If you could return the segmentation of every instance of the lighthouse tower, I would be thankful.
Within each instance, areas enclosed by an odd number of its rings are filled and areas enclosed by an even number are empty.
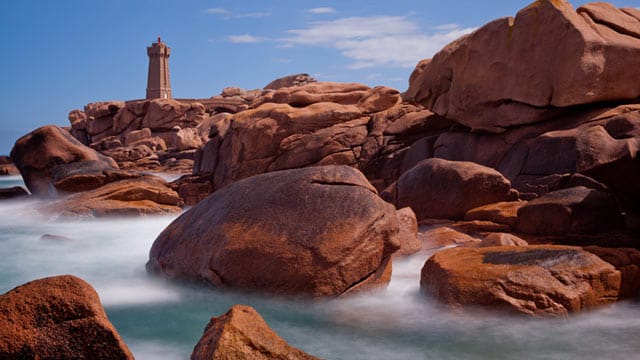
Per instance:
[[[152,43],[151,47],[147,47],[147,53],[149,57],[148,78],[146,93],[146,99],[152,99],[163,98],[165,99],[172,98],[172,93],[170,81],[168,60],[170,55],[170,49],[158,36],[157,43]]]

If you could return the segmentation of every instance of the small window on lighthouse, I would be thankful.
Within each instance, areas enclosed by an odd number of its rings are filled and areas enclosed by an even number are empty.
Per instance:
[[[169,98],[168,97],[168,96],[167,92],[164,92],[163,97],[165,99]]]

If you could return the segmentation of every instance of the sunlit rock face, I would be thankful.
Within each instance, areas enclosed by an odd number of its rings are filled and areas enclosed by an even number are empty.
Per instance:
[[[507,246],[475,248],[456,248],[441,251],[432,256],[423,266],[421,278],[421,289],[426,295],[431,296],[446,304],[457,307],[480,306],[518,313],[540,316],[564,316],[570,313],[583,311],[615,301],[621,296],[621,273],[612,265],[602,260],[597,256],[576,247],[547,245],[543,246]]]
[[[618,9],[608,3],[592,3],[575,9],[565,0],[538,0],[522,10],[513,18],[498,19],[448,45],[428,62],[422,62],[412,77],[405,99],[421,104],[438,114],[454,120],[474,130],[501,132],[509,127],[543,121],[557,114],[559,109],[585,104],[618,101],[632,101],[640,97],[640,86],[637,81],[640,76],[640,28],[637,9]]]

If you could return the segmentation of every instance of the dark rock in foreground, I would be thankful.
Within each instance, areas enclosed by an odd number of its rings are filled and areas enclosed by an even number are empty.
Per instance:
[[[36,280],[18,287],[0,296],[0,359],[134,359],[131,353],[107,317],[96,292],[88,283],[74,276],[66,275]]]
[[[475,306],[482,306],[538,316],[563,316],[573,312],[578,312],[616,301],[621,295],[621,273],[608,263],[596,256],[578,247],[545,245],[541,246],[509,246],[474,248],[457,248],[440,251],[431,257],[424,265],[421,275],[421,288],[423,292],[446,304],[456,307]]]
[[[399,248],[398,225],[395,208],[378,197],[376,191],[359,171],[347,166],[322,166],[268,173],[241,180],[219,190],[179,217],[162,232],[153,244],[147,270],[170,278],[205,281],[217,286],[282,294],[294,294],[318,296],[340,295],[348,291],[386,284],[390,279],[391,254]]]
[[[224,315],[217,317],[213,317],[205,329],[203,336],[195,347],[191,356],[192,360],[219,360],[226,359],[241,360],[302,359],[317,359],[317,358],[290,346],[271,329],[260,315],[252,307],[241,305],[235,305]]]

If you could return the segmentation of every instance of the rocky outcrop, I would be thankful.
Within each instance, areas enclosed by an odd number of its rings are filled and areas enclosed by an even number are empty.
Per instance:
[[[220,188],[230,183],[250,176],[272,171],[316,165],[348,165],[361,169],[377,184],[377,177],[383,177],[380,189],[398,177],[395,170],[380,170],[389,168],[385,163],[376,161],[386,155],[385,145],[395,138],[399,138],[404,129],[411,127],[414,135],[431,131],[438,126],[417,124],[418,118],[426,118],[429,114],[424,113],[398,124],[393,134],[382,134],[385,128],[405,115],[419,108],[400,104],[400,96],[397,90],[385,87],[370,88],[362,84],[348,83],[331,83],[323,82],[283,88],[265,93],[254,101],[250,109],[238,113],[230,117],[227,129],[210,137],[194,167],[194,175],[212,174],[214,189]],[[399,163],[392,166],[399,168]]]
[[[55,184],[64,180],[65,177],[73,175],[79,182],[79,177],[83,174],[117,170],[117,165],[114,160],[101,154],[82,144],[66,131],[55,126],[44,126],[33,131],[17,140],[11,152],[11,157],[18,168],[28,188],[32,194],[42,196],[53,195],[57,193]]]
[[[281,88],[288,87],[301,86],[317,82],[317,80],[307,74],[299,74],[291,75],[276,79],[271,82],[264,87],[265,90],[277,90]]]
[[[157,214],[177,213],[181,211],[182,201],[176,192],[169,188],[161,178],[137,175],[133,178],[112,182],[96,189],[71,195],[52,204],[42,207],[39,211],[49,214],[59,214],[63,216],[76,217],[135,216]]]
[[[234,305],[228,312],[221,316],[212,318],[205,328],[203,336],[195,347],[191,356],[192,360],[236,359],[241,360],[245,359],[249,360],[294,359],[317,359],[317,358],[291,346],[272,330],[256,310],[251,307],[242,305]]]
[[[555,235],[562,235],[572,233],[581,233],[585,234],[612,231],[622,228],[623,221],[614,198],[610,194],[600,191],[581,186],[552,192],[529,202],[518,210],[516,228],[519,232],[532,234]]]
[[[446,46],[428,62],[420,64],[420,69],[414,72],[405,98],[424,105],[436,113],[445,116],[473,129],[500,132],[509,127],[546,120],[557,114],[559,109],[594,103],[636,100],[640,95],[640,88],[635,80],[640,76],[640,36],[637,19],[631,14],[605,3],[590,3],[576,10],[565,0],[539,0],[518,12],[515,18],[504,18],[496,20]]]
[[[109,102],[91,103],[85,106],[84,111],[74,110],[70,112],[71,134],[80,141],[96,150],[115,158],[121,168],[125,169],[184,172],[182,168],[171,162],[160,162],[157,155],[165,151],[179,153],[186,150],[197,150],[207,138],[209,121],[212,111],[200,102],[193,100],[152,99],[150,100],[136,100],[124,102]],[[193,163],[191,163],[186,172],[191,172]]]
[[[424,265],[421,275],[421,289],[425,294],[453,307],[481,306],[537,316],[564,316],[570,313],[583,311],[616,301],[620,296],[621,273],[608,263],[596,256],[578,247],[545,245],[539,246],[464,248],[457,248],[440,251],[431,257]]]
[[[74,276],[66,275],[36,280],[18,287],[0,296],[0,358],[9,359],[133,359],[133,355],[108,319],[96,292],[88,283]]]
[[[375,190],[360,172],[348,166],[321,166],[267,173],[241,180],[222,188],[180,216],[159,235],[151,249],[147,270],[174,279],[185,279],[208,282],[216,286],[281,294],[295,294],[317,296],[333,296],[377,286],[384,286],[390,280],[391,254],[399,248],[398,227],[395,208],[379,198]]]
[[[469,210],[483,205],[512,200],[517,197],[517,193],[511,189],[510,182],[499,173],[493,169],[470,162],[456,162],[433,158],[422,161],[401,176],[383,195],[386,200],[392,202],[399,208],[407,206],[411,207],[419,220],[429,218],[462,219]]]

